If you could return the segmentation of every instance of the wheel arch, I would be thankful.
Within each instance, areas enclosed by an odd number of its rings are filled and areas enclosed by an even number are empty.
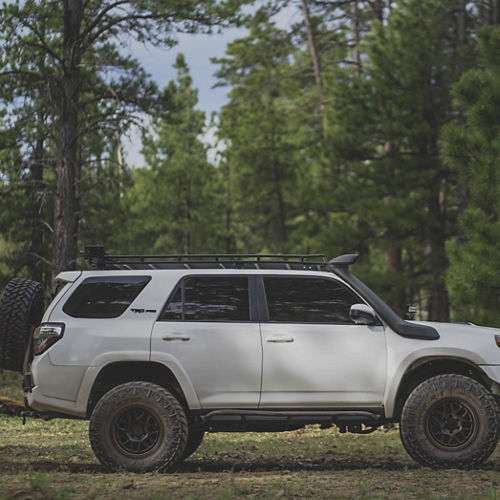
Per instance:
[[[400,381],[395,398],[392,418],[399,420],[404,403],[412,391],[422,382],[434,376],[446,374],[454,374],[467,376],[477,381],[490,390],[492,382],[484,372],[476,365],[466,359],[453,357],[443,357],[427,357],[418,359],[409,365]]]
[[[190,392],[189,387],[186,391],[179,379],[170,368],[163,364],[158,362],[146,361],[121,361],[110,363],[102,367],[94,381],[88,398],[86,414],[88,419],[89,418],[95,406],[102,396],[112,388],[124,383],[136,381],[140,381],[154,383],[167,389],[176,397],[187,412],[190,408],[193,396]]]

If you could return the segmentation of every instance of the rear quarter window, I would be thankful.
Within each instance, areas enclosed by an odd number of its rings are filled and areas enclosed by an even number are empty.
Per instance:
[[[67,314],[73,317],[84,318],[114,318],[120,316],[130,305],[149,282],[152,278],[149,276],[111,276],[107,277],[93,277],[87,278],[82,282],[65,303],[62,310]]]

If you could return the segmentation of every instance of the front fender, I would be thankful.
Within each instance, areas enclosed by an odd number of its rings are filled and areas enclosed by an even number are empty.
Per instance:
[[[393,418],[396,405],[396,398],[402,381],[405,374],[416,364],[422,364],[433,359],[448,360],[454,360],[464,362],[474,366],[479,369],[481,364],[485,364],[485,361],[475,353],[464,349],[445,347],[441,348],[429,347],[413,351],[403,358],[400,363],[396,364],[392,368],[389,361],[388,372],[388,382],[384,396],[384,400],[385,414],[386,418]]]

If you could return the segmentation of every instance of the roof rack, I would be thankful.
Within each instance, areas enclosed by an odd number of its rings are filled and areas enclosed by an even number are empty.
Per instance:
[[[176,254],[154,255],[114,255],[107,253],[104,247],[99,245],[87,245],[82,252],[85,260],[99,269],[113,270],[156,269],[277,269],[302,270],[321,270],[328,265],[326,256],[322,254]]]

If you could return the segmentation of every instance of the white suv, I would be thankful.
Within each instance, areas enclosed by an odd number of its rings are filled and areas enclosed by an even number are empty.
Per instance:
[[[337,425],[342,432],[369,433],[387,422],[399,422],[402,441],[409,454],[419,463],[433,467],[470,467],[484,462],[494,450],[498,440],[500,388],[500,331],[468,324],[420,323],[403,320],[348,270],[357,255],[343,255],[328,262],[320,256],[224,256],[111,256],[101,247],[86,247],[86,256],[99,270],[63,272],[57,277],[62,286],[43,316],[24,361],[26,402],[32,416],[90,418],[90,441],[97,458],[108,467],[139,471],[165,469],[196,451],[206,431],[284,431],[318,423],[325,428]]]

